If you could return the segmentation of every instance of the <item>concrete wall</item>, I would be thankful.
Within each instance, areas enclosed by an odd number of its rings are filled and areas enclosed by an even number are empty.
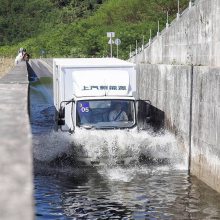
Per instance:
[[[139,64],[137,69],[138,75],[137,84],[138,82],[138,94],[141,99],[147,99],[151,100],[153,106],[159,109],[165,113],[165,124],[166,128],[174,132],[178,140],[179,148],[188,153],[191,145],[191,173],[196,176],[215,189],[220,192],[220,113],[220,68],[200,67],[196,67],[186,66]]]
[[[129,60],[137,64],[138,74],[138,87],[140,98],[152,100],[152,105],[164,112],[165,118],[165,127],[175,132],[180,147],[191,155],[191,173],[195,175],[213,188],[220,192],[220,92],[220,0],[197,0],[195,5],[185,11],[178,20],[174,20],[169,28],[165,28],[159,36],[154,38],[150,44],[146,45],[144,50]],[[190,64],[194,65],[193,70]]]
[[[215,189],[220,192],[220,125],[220,68],[202,67],[195,67],[194,70],[193,95],[192,118],[192,173],[194,174],[209,185]]]
[[[1,123],[0,130],[0,194],[0,220],[29,220],[34,219],[33,189],[32,166],[32,150],[31,135],[28,112],[28,90],[29,84],[27,78],[27,70],[26,63],[24,61],[18,65],[0,80],[0,119]]]
[[[152,105],[165,113],[165,127],[175,133],[179,140],[180,145],[186,153],[188,152],[189,146],[189,133],[190,111],[191,70],[191,66],[183,66],[161,65],[139,64],[137,71],[137,82],[138,94],[141,99],[146,100],[146,99],[150,100]]]
[[[152,43],[145,48],[143,52],[140,53],[136,56],[131,59],[132,62],[140,63],[143,62],[153,64],[181,64],[185,65],[189,64],[211,66],[220,66],[220,0],[201,0],[196,2],[195,6],[192,7],[186,10],[179,20],[174,20],[168,29],[166,29],[161,33],[159,37],[156,37]]]

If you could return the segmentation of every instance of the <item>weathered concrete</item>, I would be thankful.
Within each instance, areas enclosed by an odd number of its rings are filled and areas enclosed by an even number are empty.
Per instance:
[[[28,113],[28,90],[29,84],[27,78],[27,72],[26,63],[24,61],[18,65],[0,80],[0,119],[1,123],[0,130],[0,175],[0,219],[5,220],[29,220],[34,219],[33,200],[32,156],[32,151],[31,134]]]
[[[213,188],[220,192],[220,92],[220,0],[197,0],[194,6],[189,8],[181,15],[180,19],[173,21],[169,28],[164,29],[161,34],[153,39],[152,43],[147,45],[143,51],[130,59],[130,61],[137,63],[138,71],[138,85],[140,98],[152,100],[152,105],[164,112],[165,118],[165,126],[176,134],[179,144],[191,157],[191,173],[195,175]],[[194,64],[192,69],[190,64]]]
[[[202,67],[194,67],[193,90],[193,95],[192,118],[192,173],[198,177],[209,185],[215,189],[220,192],[220,125],[220,68]]]
[[[139,64],[137,69],[138,71],[138,77],[137,81],[138,87],[138,94],[141,99],[147,99],[151,100],[153,106],[159,109],[165,113],[165,124],[166,128],[174,132],[178,140],[179,146],[182,150],[188,153],[191,146],[191,173],[195,175],[213,188],[220,192],[220,106],[220,68],[200,67],[183,66],[163,65]]]
[[[139,98],[145,100],[147,99],[150,100],[152,105],[165,113],[165,127],[170,130],[174,132],[178,138],[181,147],[183,147],[183,151],[188,152],[189,146],[189,136],[190,106],[190,100],[191,80],[190,76],[191,72],[191,66],[181,66],[163,65],[159,65],[139,64],[137,71],[137,85]]]
[[[51,77],[53,72],[53,59],[31,59],[29,62],[30,65],[34,72],[38,74],[36,75],[40,78],[41,77],[47,77],[45,76]]]
[[[220,66],[220,0],[201,0],[196,2],[195,6],[191,7],[192,8],[186,10],[179,20],[174,20],[168,29],[163,30],[159,37],[155,37],[151,44],[146,46],[143,52],[132,58],[131,57],[131,61],[138,63],[144,62],[151,64],[174,64],[176,65],[181,64],[185,65],[189,64],[209,66]]]

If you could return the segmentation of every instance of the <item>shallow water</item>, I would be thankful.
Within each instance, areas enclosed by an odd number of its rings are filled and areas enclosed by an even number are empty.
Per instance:
[[[174,137],[167,132],[156,135],[150,132],[134,133],[113,131],[109,133],[93,131],[86,132],[82,131],[75,135],[53,131],[54,121],[53,122],[54,110],[52,98],[52,82],[50,78],[41,78],[40,81],[31,82],[30,95],[30,112],[34,146],[33,151],[35,166],[34,182],[35,184],[35,196],[36,220],[59,219],[153,219],[220,219],[220,195],[211,189],[196,178],[188,176],[187,171],[187,159],[186,155],[182,155],[176,148],[176,142]],[[169,156],[169,163],[152,165],[136,163],[132,165],[124,166],[120,166],[112,162],[116,157],[128,152],[133,159],[140,153],[150,153],[155,157],[166,154]],[[96,167],[81,166],[75,159],[74,155],[81,153],[74,149],[82,147],[90,157],[95,157],[102,156],[106,153],[110,155],[110,159],[105,161],[104,165]]]
[[[37,219],[220,219],[220,196],[204,184],[196,179],[188,176],[186,172],[180,171],[161,170],[154,167],[143,167],[121,168],[122,167],[91,169],[69,168],[62,172],[62,170],[57,170],[49,175],[42,175],[40,174],[35,176],[35,187],[36,211]]]

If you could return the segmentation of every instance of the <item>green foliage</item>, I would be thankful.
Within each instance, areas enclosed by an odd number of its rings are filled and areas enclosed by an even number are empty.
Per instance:
[[[120,58],[127,58],[131,47],[134,51],[137,39],[139,47],[142,44],[143,38],[148,41],[151,28],[153,34],[156,34],[157,28],[157,21],[160,21],[161,28],[165,26],[167,10],[171,16],[171,18],[175,16],[177,11],[177,0],[80,0],[32,0],[26,1],[13,0],[15,1],[0,0],[0,34],[0,55],[10,56],[15,55],[19,47],[25,47],[30,52],[32,57],[39,57],[42,49],[46,51],[48,57],[101,57],[109,55],[109,47],[106,32],[112,31],[116,32],[116,37],[121,39],[122,43],[119,47],[119,54]],[[188,0],[181,0],[181,10],[188,5]],[[116,56],[116,47],[114,44],[114,56]]]

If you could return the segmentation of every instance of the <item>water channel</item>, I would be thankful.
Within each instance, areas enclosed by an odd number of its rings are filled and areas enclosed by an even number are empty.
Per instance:
[[[33,139],[35,201],[36,219],[39,220],[102,219],[194,219],[202,220],[203,219],[220,219],[220,195],[216,192],[194,177],[189,176],[187,170],[187,157],[181,154],[176,147],[175,138],[167,132],[156,135],[146,131],[138,133],[120,132],[113,131],[107,134],[104,132],[94,132],[89,134],[82,131],[79,135],[71,135],[61,132],[55,132],[53,128],[54,124],[54,110],[52,96],[52,79],[49,77],[35,78],[30,84],[30,116]],[[156,157],[161,154],[165,154],[169,155],[169,163],[162,164],[158,163],[153,164],[135,163],[125,166],[113,163],[116,152],[116,146],[121,150],[127,149],[128,146],[132,148],[132,154],[134,158],[141,151],[149,151]],[[96,154],[101,149],[107,146],[109,149],[110,158],[104,165],[95,167],[81,166],[75,159],[73,153],[73,147],[82,144],[90,154]]]

